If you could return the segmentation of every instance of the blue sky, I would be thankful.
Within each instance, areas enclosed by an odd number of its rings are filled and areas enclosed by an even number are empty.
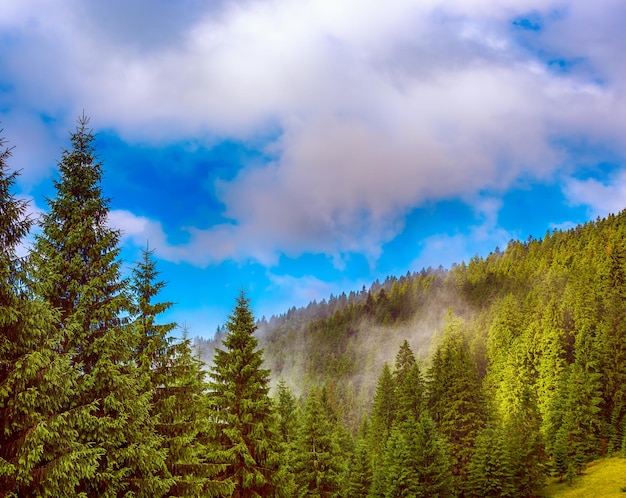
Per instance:
[[[525,239],[622,210],[626,205],[626,30],[626,4],[619,0],[593,2],[562,0],[391,0],[384,2],[365,0],[180,0],[5,0],[0,11],[0,119],[4,137],[15,147],[10,166],[22,171],[16,193],[30,200],[33,215],[46,210],[60,153],[83,110],[90,116],[105,171],[104,190],[111,199],[110,224],[123,231],[123,259],[129,267],[149,240],[168,286],[162,298],[177,302],[167,318],[188,324],[192,335],[210,336],[226,318],[240,289],[248,291],[256,316],[268,316],[346,291],[357,290],[379,278],[462,261],[504,247],[510,239]]]

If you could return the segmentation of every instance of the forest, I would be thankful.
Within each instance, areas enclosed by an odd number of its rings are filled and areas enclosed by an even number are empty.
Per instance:
[[[0,419],[0,497],[541,497],[548,477],[573,483],[592,460],[626,453],[626,211],[567,230],[548,231],[543,239],[511,240],[505,249],[443,269],[427,269],[397,277],[268,319],[256,317],[243,290],[213,340],[174,338],[175,323],[163,323],[162,314],[174,305],[159,298],[163,288],[153,251],[147,247],[129,275],[124,274],[120,257],[120,233],[107,225],[109,202],[101,186],[103,172],[87,117],[81,117],[62,158],[47,212],[36,220],[27,217],[27,204],[12,193],[19,172],[10,170],[11,149],[0,139]],[[36,224],[37,230],[27,256],[18,257],[19,249]]]

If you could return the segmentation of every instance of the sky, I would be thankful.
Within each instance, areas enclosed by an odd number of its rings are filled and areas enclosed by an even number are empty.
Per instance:
[[[3,0],[0,12],[0,126],[14,153],[8,166],[21,170],[15,194],[29,200],[33,216],[46,212],[61,153],[84,110],[96,135],[97,153],[104,166],[103,190],[110,199],[110,225],[122,231],[121,254],[127,272],[148,242],[167,285],[161,297],[176,303],[165,318],[187,325],[192,336],[210,337],[225,322],[241,289],[247,293],[256,317],[276,315],[386,278],[441,265],[447,267],[506,246],[510,239],[542,238],[549,230],[569,228],[626,208],[626,4],[621,0],[385,0]]]

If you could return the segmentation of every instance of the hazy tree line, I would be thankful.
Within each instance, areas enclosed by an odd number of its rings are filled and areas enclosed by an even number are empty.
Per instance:
[[[148,246],[128,277],[123,276],[119,232],[107,226],[109,202],[101,190],[102,171],[87,118],[82,117],[59,163],[59,174],[47,212],[36,222],[26,216],[27,205],[12,193],[17,173],[9,170],[10,149],[0,142],[0,424],[0,496],[134,496],[437,497],[540,496],[547,475],[573,480],[590,459],[626,450],[626,213],[565,231],[548,232],[543,240],[511,241],[506,249],[447,270],[431,270],[375,283],[369,290],[344,295],[267,320],[256,321],[246,296],[241,293],[220,335],[208,369],[199,359],[188,336],[173,340],[174,323],[161,323],[160,315],[173,305],[158,298],[163,286]],[[434,308],[448,310],[431,318],[440,325],[430,348],[419,345],[419,358],[403,336]],[[373,350],[385,343],[399,344],[388,364],[375,361]],[[35,222],[40,226],[26,257],[18,257],[18,250]],[[295,377],[294,350],[305,351]],[[258,326],[262,331],[262,350],[255,334]],[[270,378],[281,379],[270,393]]]

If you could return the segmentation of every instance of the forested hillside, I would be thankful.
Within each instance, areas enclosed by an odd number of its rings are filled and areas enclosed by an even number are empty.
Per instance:
[[[196,341],[199,348],[212,349],[210,365],[202,365],[185,333],[179,341],[171,336],[177,324],[161,322],[162,313],[174,305],[158,299],[163,286],[149,246],[126,278],[121,272],[120,233],[108,226],[109,201],[101,190],[102,169],[85,116],[71,136],[71,148],[62,154],[54,195],[40,221],[26,218],[27,204],[12,194],[17,175],[9,169],[10,150],[0,143],[0,422],[0,496],[158,497],[163,496],[437,497],[541,496],[549,473],[571,483],[591,459],[626,452],[626,211],[567,231],[548,232],[542,240],[511,241],[506,249],[444,270],[428,270],[395,278],[260,322],[243,291],[213,344]],[[18,257],[17,249],[35,222],[40,227],[27,257]]]
[[[626,449],[626,265],[626,211],[565,231],[547,232],[543,240],[511,241],[503,252],[497,249],[486,258],[475,257],[446,271],[430,269],[372,284],[371,288],[337,297],[260,322],[261,342],[274,379],[283,381],[304,398],[310,389],[323,389],[342,425],[359,440],[359,427],[380,423],[377,409],[384,394],[383,409],[391,409],[382,438],[385,447],[394,427],[401,386],[390,381],[400,368],[395,354],[409,347],[418,364],[424,406],[449,444],[457,463],[451,467],[467,492],[471,466],[490,464],[473,459],[507,450],[517,452],[499,458],[510,466],[507,478],[528,480],[513,496],[537,495],[546,472],[571,479],[593,458]],[[455,395],[466,395],[473,390],[474,399],[455,399]]]

